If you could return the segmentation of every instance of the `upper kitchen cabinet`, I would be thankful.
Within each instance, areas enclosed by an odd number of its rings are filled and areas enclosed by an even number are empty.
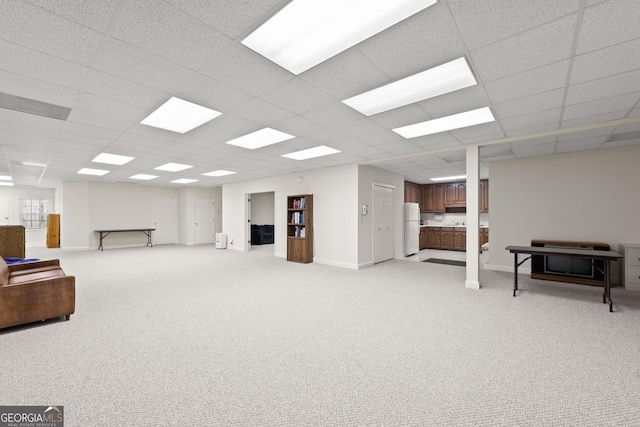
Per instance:
[[[428,184],[422,186],[423,196],[422,208],[422,212],[427,213],[445,213],[444,195],[445,189],[445,184]]]
[[[466,207],[466,182],[452,182],[446,184],[445,193],[445,200],[444,202],[445,208],[450,207]]]
[[[407,181],[405,181],[405,203],[417,203],[421,206],[423,203],[423,198],[422,185]]]
[[[489,212],[489,183],[487,179],[481,179],[479,185],[479,212],[484,213]]]

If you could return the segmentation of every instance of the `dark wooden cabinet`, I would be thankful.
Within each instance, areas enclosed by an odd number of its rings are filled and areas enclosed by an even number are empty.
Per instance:
[[[484,179],[479,181],[479,212],[485,213],[489,211],[489,181],[486,179]]]
[[[453,249],[457,251],[466,251],[466,228],[455,227],[453,234],[453,245],[454,245]]]
[[[287,196],[287,260],[292,262],[307,263],[313,262],[313,194]]]
[[[418,203],[421,213],[423,210],[422,206],[423,202],[423,196],[422,185],[413,182],[405,181],[405,203]]]
[[[444,200],[445,207],[466,207],[466,182],[453,182],[446,184],[445,193],[445,202]]]
[[[454,244],[454,227],[441,227],[441,245],[440,249],[447,250],[454,250],[455,245]]]
[[[441,240],[441,234],[440,227],[426,227],[427,229],[428,238],[427,243],[427,247],[431,249],[440,249],[442,245]]]
[[[422,186],[423,197],[422,208],[422,212],[429,213],[445,213],[445,184],[427,184]]]
[[[489,228],[481,228],[480,231],[480,237],[479,241],[480,247],[489,241]]]
[[[421,227],[419,237],[419,248],[420,250],[425,249],[429,247],[429,237],[428,228],[430,227]]]
[[[25,258],[25,227],[21,225],[7,225],[5,226],[0,226],[0,256],[5,257]]]

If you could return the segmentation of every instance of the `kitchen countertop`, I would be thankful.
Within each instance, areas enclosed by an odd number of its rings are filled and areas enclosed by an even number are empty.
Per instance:
[[[468,226],[466,225],[440,225],[430,224],[426,224],[424,225],[420,225],[421,229],[423,227],[438,227],[457,228],[465,228]],[[479,227],[480,228],[489,228],[489,226],[481,224]]]

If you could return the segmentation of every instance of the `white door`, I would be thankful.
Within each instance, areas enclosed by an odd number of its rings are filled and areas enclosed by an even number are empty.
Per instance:
[[[196,198],[195,201],[194,211],[195,223],[195,244],[212,244],[214,241],[214,203],[213,199],[207,198]]]
[[[10,218],[9,207],[9,198],[7,197],[0,197],[0,225],[8,225],[10,221],[9,218]]]
[[[155,231],[152,232],[153,240],[153,244],[175,244],[176,240],[176,199],[171,197],[154,197],[154,225]]]
[[[383,223],[383,256],[384,260],[388,260],[394,258],[394,209],[393,205],[394,201],[394,192],[393,188],[384,187],[383,200],[384,207],[383,208],[383,216],[384,214]]]

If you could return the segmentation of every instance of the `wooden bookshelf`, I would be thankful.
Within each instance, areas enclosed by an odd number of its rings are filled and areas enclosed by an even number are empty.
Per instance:
[[[313,195],[308,194],[304,195],[295,195],[287,197],[287,260],[292,262],[307,263],[313,262]]]

